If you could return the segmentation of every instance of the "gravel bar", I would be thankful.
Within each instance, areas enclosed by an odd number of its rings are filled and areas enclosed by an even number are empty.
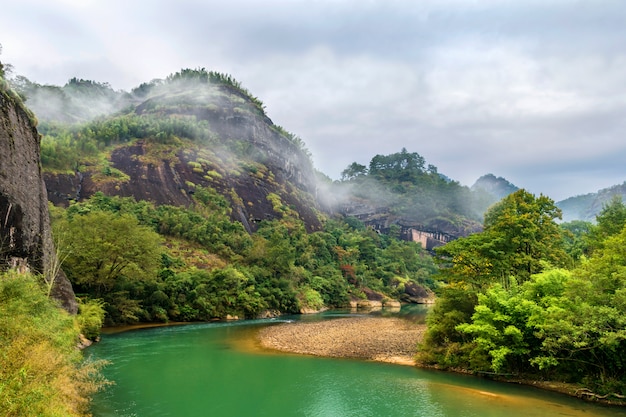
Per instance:
[[[422,340],[426,328],[425,324],[415,324],[399,318],[359,317],[352,317],[310,322],[291,322],[263,328],[258,335],[261,344],[264,348],[294,353],[328,357],[353,358],[407,365],[415,365],[414,356],[416,352],[418,342]]]

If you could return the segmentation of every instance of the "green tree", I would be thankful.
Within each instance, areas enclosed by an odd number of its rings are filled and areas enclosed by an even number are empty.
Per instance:
[[[563,231],[563,236],[564,242],[563,247],[566,252],[574,261],[578,261],[583,255],[588,254],[590,250],[589,245],[589,236],[594,227],[593,223],[578,220],[560,224]]]
[[[522,281],[527,280],[532,274],[540,272],[546,262],[556,266],[565,266],[570,261],[563,248],[562,232],[555,220],[561,218],[561,211],[550,198],[542,195],[536,197],[522,188],[514,193],[507,196],[485,213],[484,229],[496,242],[496,249],[491,256],[496,272],[506,281],[510,275]]]
[[[367,167],[363,165],[354,162],[341,172],[341,181],[347,181],[352,180],[359,177],[367,174]]]
[[[602,210],[596,217],[596,226],[591,228],[590,232],[588,233],[586,242],[587,246],[587,253],[590,253],[597,249],[601,249],[605,241],[608,237],[613,236],[621,232],[626,225],[626,205],[623,204],[622,197],[615,195],[610,202],[604,205]]]
[[[553,366],[582,380],[603,392],[616,391],[626,395],[626,229],[617,235],[612,236],[604,241],[603,248],[598,250],[578,268],[572,271],[572,279],[567,283],[562,300],[553,306],[546,320],[539,328],[539,335],[542,339],[545,355],[536,361],[543,366]]]
[[[515,296],[519,283],[528,282],[534,274],[541,272],[549,265],[562,266],[568,264],[568,258],[562,247],[563,243],[561,230],[554,220],[560,217],[560,212],[549,198],[542,196],[537,198],[524,190],[519,190],[503,199],[486,213],[483,232],[459,239],[437,249],[438,261],[441,266],[440,277],[451,286],[441,294],[430,322],[424,345],[423,360],[449,364],[449,356],[453,353],[458,356],[455,363],[480,369],[491,366],[498,370],[504,369],[511,358],[523,358],[530,346],[522,323],[530,312],[514,311],[516,304],[510,304],[508,298]],[[460,311],[454,301],[465,297],[464,308]],[[474,306],[468,305],[468,300],[474,300]],[[528,307],[522,303],[522,308]]]
[[[121,286],[122,281],[144,282],[154,280],[160,262],[161,242],[160,236],[150,228],[139,225],[135,217],[127,214],[121,215],[100,211],[93,211],[67,219],[55,223],[55,234],[72,237],[61,241],[67,246],[60,250],[68,255],[63,267],[72,281],[84,290],[88,290],[96,298],[102,298]]]

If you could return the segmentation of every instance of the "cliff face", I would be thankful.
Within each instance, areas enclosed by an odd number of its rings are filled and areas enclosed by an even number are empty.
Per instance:
[[[53,279],[51,295],[60,302],[67,311],[75,314],[78,306],[70,283],[63,272],[59,269],[51,233],[46,189],[41,172],[39,138],[32,116],[19,101],[3,90],[0,85],[0,268],[16,267],[43,274],[49,282]]]

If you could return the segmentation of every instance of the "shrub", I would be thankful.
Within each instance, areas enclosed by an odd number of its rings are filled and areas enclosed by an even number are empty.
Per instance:
[[[103,326],[105,313],[104,301],[100,299],[90,299],[88,300],[79,300],[79,313],[77,317],[81,332],[88,340],[96,340],[100,334],[100,330]]]
[[[79,328],[75,319],[49,299],[35,277],[31,275],[7,272],[0,275],[0,415],[7,417],[24,417],[28,416],[61,417],[86,416],[89,396],[105,385],[105,381],[98,375],[103,362],[89,363],[83,361],[82,354],[76,347],[79,334]]]

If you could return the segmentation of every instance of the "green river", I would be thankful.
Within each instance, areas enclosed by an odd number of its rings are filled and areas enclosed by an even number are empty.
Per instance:
[[[257,347],[254,337],[260,326],[272,325],[284,319],[195,324],[144,329],[103,335],[101,342],[87,349],[87,355],[112,362],[104,371],[106,377],[116,383],[94,397],[92,410],[94,417],[226,417],[291,416],[330,417],[365,416],[378,417],[408,416],[447,417],[622,416],[626,415],[626,410],[599,406],[564,396],[526,387],[489,381],[481,378],[418,369],[413,367],[352,360],[323,358],[266,352]]]

